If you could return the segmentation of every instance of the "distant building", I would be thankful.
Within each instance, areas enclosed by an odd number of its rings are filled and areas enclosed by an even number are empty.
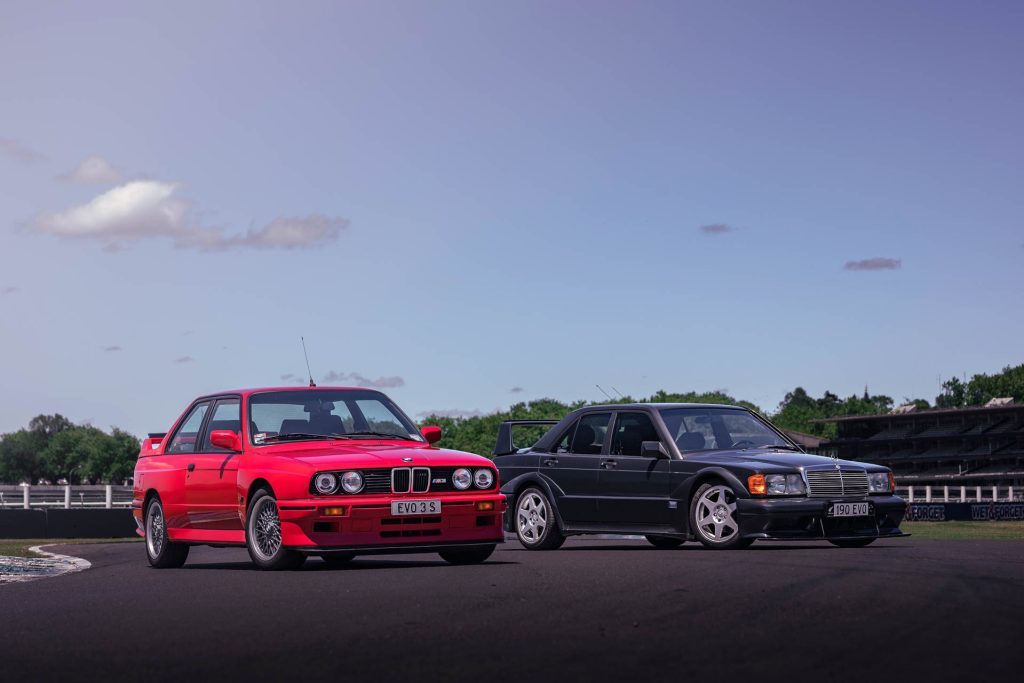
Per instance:
[[[875,462],[892,468],[900,486],[924,486],[1013,487],[1019,492],[1024,482],[1024,403],[1015,403],[1010,399],[993,399],[986,406],[950,409],[915,410],[912,406],[900,406],[888,414],[831,418],[820,422],[835,423],[838,430],[836,438],[820,445],[819,452],[845,459]]]

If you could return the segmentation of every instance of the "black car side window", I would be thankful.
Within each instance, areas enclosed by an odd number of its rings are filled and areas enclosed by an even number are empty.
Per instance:
[[[655,427],[649,416],[645,413],[620,413],[617,418],[611,445],[611,454],[625,456],[640,456],[643,441],[660,441],[659,436]]]
[[[580,419],[569,445],[569,452],[573,454],[588,455],[601,454],[608,427],[610,413],[587,414]]]
[[[570,453],[570,446],[577,427],[580,424],[578,420],[568,427],[550,451],[554,453]]]

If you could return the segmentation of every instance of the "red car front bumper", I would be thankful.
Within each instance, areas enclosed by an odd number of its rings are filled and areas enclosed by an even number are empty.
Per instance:
[[[428,495],[422,497],[441,500],[441,512],[433,515],[392,516],[391,501],[399,499],[393,496],[376,496],[351,499],[336,497],[330,499],[316,498],[278,501],[283,546],[309,551],[367,551],[400,548],[490,544],[504,542],[502,519],[505,508],[505,496],[498,492],[474,494]]]

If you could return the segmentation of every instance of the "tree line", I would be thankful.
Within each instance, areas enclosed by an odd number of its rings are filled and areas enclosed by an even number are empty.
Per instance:
[[[109,433],[91,426],[76,425],[60,414],[36,416],[26,428],[0,436],[0,483],[46,483],[91,484],[106,483],[123,484],[133,476],[135,462],[139,453],[140,441],[128,432],[115,428]]]
[[[636,399],[628,396],[612,401],[564,403],[550,399],[518,403],[506,410],[478,417],[456,418],[434,415],[425,417],[422,424],[434,424],[442,427],[444,436],[439,445],[443,447],[490,455],[495,445],[499,425],[505,420],[560,419],[573,410],[588,405],[634,402],[685,402],[741,405],[765,416],[780,428],[816,435],[827,439],[836,436],[836,424],[820,421],[836,417],[887,413],[897,404],[892,397],[880,394],[870,394],[866,387],[863,394],[843,397],[826,390],[821,397],[813,397],[800,386],[786,394],[774,411],[765,411],[754,404],[719,391],[700,393],[671,393],[660,391],[648,397]],[[1011,397],[1016,401],[1024,401],[1024,363],[990,375],[977,373],[968,382],[954,378],[943,383],[943,391],[933,402],[936,408],[952,408],[980,406],[997,397]],[[521,442],[517,437],[517,445],[527,445],[545,430],[539,428],[517,432],[522,435]],[[933,404],[922,398],[904,398],[899,404],[912,404],[918,409],[929,409]]]
[[[433,415],[426,417],[421,424],[439,425],[443,430],[442,447],[489,455],[494,448],[499,426],[505,420],[562,419],[568,412],[587,405],[634,402],[685,402],[741,405],[764,415],[782,428],[830,438],[836,434],[835,424],[820,422],[828,418],[889,412],[896,404],[892,397],[867,392],[843,398],[829,391],[818,397],[811,396],[801,386],[786,394],[774,411],[765,411],[754,404],[721,391],[676,393],[660,391],[646,398],[622,397],[614,401],[564,403],[550,398],[514,404],[509,409],[484,416],[461,418]],[[0,436],[0,482],[9,483],[49,481],[72,483],[122,483],[132,476],[140,444],[136,437],[115,427],[109,434],[95,427],[76,425],[59,415],[38,415],[23,429]],[[1016,401],[1024,401],[1024,368],[1023,364],[990,375],[977,373],[969,380],[951,379],[943,383],[943,392],[934,399],[936,408],[955,408],[983,405],[994,397],[1012,397]],[[527,445],[538,438],[547,428],[539,427],[517,431],[517,445]],[[928,400],[903,398],[902,404],[911,403],[921,409],[931,408]]]

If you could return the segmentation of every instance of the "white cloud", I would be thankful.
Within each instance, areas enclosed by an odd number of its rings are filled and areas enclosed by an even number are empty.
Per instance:
[[[23,164],[30,164],[45,158],[42,154],[32,149],[13,139],[0,138],[0,155],[3,155]]]
[[[350,221],[315,214],[305,217],[278,218],[261,228],[237,235],[226,235],[223,226],[203,227],[194,221],[191,202],[176,196],[179,183],[154,180],[137,180],[125,183],[102,193],[85,204],[62,211],[41,213],[34,221],[35,229],[65,238],[84,238],[104,242],[108,251],[117,251],[120,243],[152,238],[169,238],[180,248],[191,248],[208,251],[236,248],[287,249],[322,247],[336,241]]]
[[[68,182],[80,184],[111,184],[119,182],[123,174],[107,160],[98,156],[91,156],[83,161],[74,169],[60,176],[61,180]]]
[[[405,382],[403,378],[398,376],[384,376],[373,379],[354,372],[348,373],[331,371],[324,376],[323,381],[327,383],[340,383],[351,384],[358,387],[375,388],[394,388],[404,386]]]

